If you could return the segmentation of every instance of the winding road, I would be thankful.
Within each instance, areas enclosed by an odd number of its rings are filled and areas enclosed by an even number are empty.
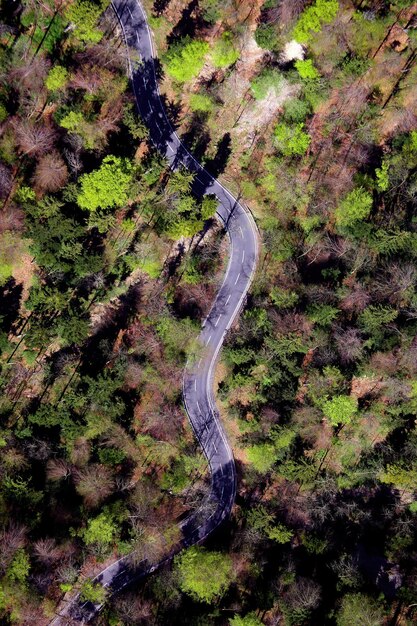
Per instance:
[[[211,491],[207,501],[201,508],[181,523],[182,535],[181,548],[201,542],[229,515],[234,502],[236,490],[236,476],[233,455],[217,413],[213,392],[213,375],[216,359],[227,332],[240,310],[256,269],[258,250],[258,238],[256,226],[250,212],[217,180],[202,167],[183,145],[167,117],[159,91],[155,68],[156,55],[151,34],[143,8],[137,0],[113,0],[112,5],[117,16],[129,51],[135,50],[139,54],[140,62],[129,61],[132,86],[139,112],[148,127],[151,141],[168,160],[172,169],[184,167],[195,174],[193,190],[197,195],[214,194],[218,200],[217,215],[223,223],[230,240],[230,255],[225,277],[199,336],[201,350],[193,362],[188,362],[184,373],[183,384],[183,395],[185,407],[195,434],[208,461],[211,473]],[[129,557],[124,557],[106,568],[93,579],[103,586],[112,594],[153,571],[163,563],[153,564],[143,562],[133,569]],[[87,623],[100,611],[102,604],[82,603],[77,595],[64,606],[50,624],[56,626],[71,622]],[[170,554],[164,562],[173,556]]]

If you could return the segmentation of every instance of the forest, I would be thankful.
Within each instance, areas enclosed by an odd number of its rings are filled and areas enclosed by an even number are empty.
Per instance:
[[[49,625],[62,602],[79,593],[83,600],[106,604],[94,623],[113,626],[410,626],[417,621],[417,95],[417,2],[397,0],[142,0],[158,53],[158,79],[167,114],[182,141],[208,171],[252,209],[261,239],[258,269],[243,310],[227,336],[215,372],[215,395],[237,466],[237,497],[230,519],[203,544],[183,551],[142,582],[111,598],[92,578],[121,556],[158,563],[179,544],[178,522],[203,504],[211,486],[207,462],[189,424],[182,400],[182,375],[202,323],[223,280],[229,253],[228,237],[216,216],[216,198],[193,195],[193,174],[183,168],[173,171],[149,139],[147,127],[137,112],[129,78],[129,52],[109,0],[0,0],[0,624]]]

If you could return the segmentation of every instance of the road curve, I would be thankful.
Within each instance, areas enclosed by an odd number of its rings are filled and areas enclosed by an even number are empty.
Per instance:
[[[129,61],[131,82],[139,112],[148,127],[151,141],[168,160],[172,169],[184,167],[195,174],[193,190],[197,195],[214,194],[218,200],[217,215],[223,223],[230,239],[230,253],[228,265],[224,279],[199,336],[201,348],[197,357],[186,364],[183,380],[183,397],[186,410],[195,434],[208,461],[211,473],[211,491],[208,499],[201,508],[181,523],[183,539],[178,549],[202,542],[229,515],[234,502],[236,490],[236,476],[233,455],[215,406],[213,391],[213,375],[216,359],[227,332],[240,310],[256,269],[258,242],[256,225],[249,211],[219,182],[202,167],[183,145],[167,117],[159,91],[155,67],[156,54],[144,10],[138,0],[113,0],[112,5],[120,24],[128,49],[139,54],[140,62]],[[163,563],[153,564],[143,562],[133,569],[127,556],[106,567],[94,580],[104,586],[111,594],[115,593],[159,567]],[[76,596],[64,606],[50,624],[56,626],[70,622],[88,623],[101,608],[100,604],[83,602]],[[171,553],[163,562],[173,557]]]

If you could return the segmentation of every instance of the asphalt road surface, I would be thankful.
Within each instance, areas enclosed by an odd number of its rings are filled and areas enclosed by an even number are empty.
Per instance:
[[[156,56],[151,35],[143,8],[137,0],[114,0],[112,4],[118,18],[129,50],[131,82],[139,111],[149,130],[150,139],[160,152],[165,155],[173,169],[184,167],[195,174],[193,190],[197,195],[214,194],[219,201],[217,215],[223,223],[230,239],[230,257],[224,280],[199,336],[200,349],[197,356],[186,367],[183,380],[183,396],[186,409],[195,434],[208,461],[212,478],[210,495],[202,507],[180,524],[183,536],[181,546],[186,547],[201,542],[229,515],[234,502],[236,490],[236,476],[233,455],[217,413],[213,393],[213,373],[216,359],[227,331],[239,312],[251,282],[256,267],[258,247],[257,229],[250,213],[225,187],[206,171],[184,147],[167,117],[158,87],[155,62]],[[144,562],[133,568],[127,556],[104,569],[95,579],[111,593],[115,593],[154,570],[163,563],[155,565]],[[101,608],[101,604],[81,601],[78,596],[70,601],[50,623],[56,626],[71,622],[88,623]]]

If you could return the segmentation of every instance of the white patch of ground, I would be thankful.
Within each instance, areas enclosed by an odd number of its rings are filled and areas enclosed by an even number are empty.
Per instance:
[[[274,88],[269,90],[265,98],[261,100],[250,101],[245,109],[236,125],[234,132],[244,144],[245,147],[249,147],[253,142],[259,130],[268,125],[277,115],[285,100],[297,94],[298,90],[298,86],[289,84],[284,80],[278,94]]]
[[[290,42],[286,43],[284,49],[281,54],[281,61],[285,63],[286,62],[290,62],[296,60],[303,60],[305,55],[305,50],[303,46],[295,40],[291,40]]]

